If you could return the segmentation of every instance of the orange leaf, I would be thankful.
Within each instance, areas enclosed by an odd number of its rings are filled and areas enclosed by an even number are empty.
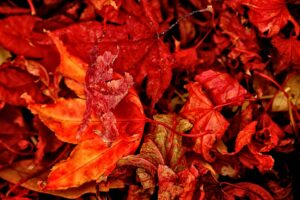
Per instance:
[[[54,166],[48,178],[46,189],[51,190],[65,189],[79,186],[88,181],[97,180],[102,176],[107,176],[114,168],[118,160],[134,151],[138,146],[143,133],[144,123],[144,116],[142,106],[137,95],[132,88],[126,96],[113,111],[116,117],[117,123],[117,127],[120,133],[118,138],[109,145],[100,137],[103,125],[101,121],[93,115],[89,122],[89,126],[82,134],[80,140],[77,139],[77,132],[82,120],[86,106],[86,101],[81,99],[58,99],[54,104],[32,104],[28,107],[34,114],[38,114],[43,123],[56,133],[57,137],[61,140],[66,142],[78,144],[73,151],[68,159]]]
[[[53,104],[32,104],[28,106],[33,114],[37,114],[41,120],[48,128],[54,132],[59,139],[65,142],[74,143],[74,144],[78,143],[76,136],[78,128],[82,120],[86,105],[85,100],[81,99],[66,99],[60,98]],[[82,140],[89,139],[97,135],[92,131],[101,129],[101,123],[98,119],[93,119],[91,124],[89,128],[82,135]]]
[[[80,83],[85,83],[85,77],[88,66],[87,63],[86,63],[79,58],[70,54],[67,50],[67,49],[59,38],[49,31],[48,34],[53,41],[57,48],[60,54],[60,64],[57,70],[60,73],[65,77],[69,78],[76,81]]]
[[[46,185],[45,189],[49,190],[53,190],[66,189],[72,187],[77,187],[87,182],[94,180],[98,180],[102,176],[108,176],[110,172],[114,169],[116,164],[119,159],[133,152],[138,146],[140,141],[141,135],[137,134],[129,137],[120,138],[114,142],[109,146],[105,143],[99,138],[96,138],[89,140],[84,141],[77,145],[73,151],[68,159],[59,163],[52,168],[51,172],[48,177],[47,185]]]
[[[51,104],[32,104],[28,106],[33,114],[38,114],[42,122],[50,129],[54,132],[59,139],[65,142],[77,144],[79,142],[76,137],[78,129],[82,121],[86,107],[86,100],[81,99],[77,98],[73,99],[67,99],[59,98],[55,103]],[[137,132],[143,132],[143,115],[143,111],[142,106],[136,94],[132,88],[126,96],[113,111],[116,117],[117,121],[117,127],[121,135],[131,135]],[[93,115],[89,122],[89,126],[81,133],[81,137],[80,141],[91,139],[101,132],[102,127],[102,123],[99,119],[94,116]],[[130,119],[140,120],[137,124],[135,121],[130,121]]]

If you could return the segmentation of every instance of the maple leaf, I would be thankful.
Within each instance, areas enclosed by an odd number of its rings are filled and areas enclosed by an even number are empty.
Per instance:
[[[208,93],[210,97],[216,105],[220,105],[232,103],[230,104],[234,105],[241,105],[243,102],[247,93],[247,91],[240,85],[236,79],[232,78],[229,74],[215,71],[211,70],[207,70],[196,76],[195,79],[197,81],[201,84]]]
[[[104,177],[109,175],[114,168],[118,160],[124,156],[134,152],[133,151],[138,147],[140,140],[140,133],[129,137],[119,138],[116,140],[109,146],[99,138],[95,138],[90,140],[86,140],[78,144],[74,149],[68,159],[57,164],[53,167],[48,177],[47,182],[45,189],[50,190],[66,189],[72,187],[76,187],[81,185],[86,182],[97,180],[102,176]]]
[[[101,23],[92,22],[77,24],[54,32],[64,43],[70,53],[80,58],[87,63],[90,63],[90,53],[96,44],[99,50],[98,55],[103,55],[106,50],[115,55],[118,54],[113,66],[114,71],[121,74],[127,72],[131,74],[137,84],[141,85],[142,81],[147,77],[147,86],[146,90],[148,95],[152,100],[152,107],[159,99],[165,90],[169,85],[171,79],[173,62],[173,57],[168,48],[158,36],[160,30],[159,21],[156,11],[152,12],[153,8],[148,3],[144,1],[140,4],[136,3],[131,0],[127,0],[123,12],[119,11],[125,23],[117,25],[105,24],[105,28]]]
[[[255,60],[260,61],[261,63],[261,58],[259,55],[260,48],[258,44],[258,39],[257,41],[255,30],[252,28],[250,28],[243,26],[237,15],[224,11],[220,17],[220,28],[222,28],[223,32],[224,33],[228,35],[232,44],[233,45],[229,46],[231,51],[228,55],[228,57],[235,60],[238,58],[240,59],[242,63],[246,65],[245,67],[246,67]]]
[[[276,48],[277,52],[275,59],[274,57],[275,61],[274,68],[276,73],[280,73],[284,71],[290,67],[295,67],[295,68],[300,66],[300,50],[299,52],[300,41],[295,37],[291,37],[287,39],[282,36],[283,35],[279,35],[272,38],[272,43],[275,48]]]
[[[229,125],[229,124],[219,111],[215,109],[212,103],[204,93],[201,88],[201,86],[198,82],[194,82],[187,85],[186,87],[188,90],[190,97],[184,105],[180,112],[183,117],[191,121],[194,126],[190,134],[198,134],[199,138],[196,139],[196,143],[193,148],[196,152],[204,155],[206,159],[211,161],[215,160],[211,156],[209,151],[212,147],[217,139],[221,138]]]
[[[299,26],[298,24],[288,11],[285,0],[273,0],[269,1],[253,0],[240,0],[242,1],[237,1],[237,2],[246,6],[250,9],[248,13],[250,21],[251,22],[256,26],[257,26],[260,32],[263,33],[267,33],[266,35],[267,37],[271,37],[277,34],[288,22],[288,21],[292,22],[294,26],[295,32],[298,36],[299,32]]]
[[[77,137],[77,131],[82,121],[86,107],[86,102],[82,99],[58,99],[54,104],[31,104],[28,108],[34,113],[38,115],[42,122],[52,130],[61,141],[78,144],[73,151],[68,159],[54,166],[48,178],[46,189],[51,190],[64,189],[72,187],[76,187],[84,183],[92,180],[96,180],[101,176],[107,176],[114,168],[118,160],[124,156],[133,152],[138,146],[143,132],[144,122],[144,117],[141,104],[135,92],[131,89],[127,95],[113,111],[116,115],[117,127],[120,133],[116,140],[109,145],[98,135],[103,130],[103,122],[93,115],[90,121],[90,125],[84,131],[79,141]],[[129,120],[131,119],[140,119],[139,124]],[[122,148],[126,145],[126,149]]]
[[[38,103],[42,103],[46,101],[47,100],[46,96],[44,96],[40,90],[40,89],[36,83],[36,78],[31,75],[25,71],[14,67],[9,66],[7,67],[4,66],[0,68],[0,100],[13,105],[25,105],[27,104],[25,100],[21,98],[22,95],[27,94],[31,96]]]
[[[50,71],[54,70],[58,63],[58,56],[54,48],[46,34],[34,31],[34,27],[37,22],[42,20],[36,17],[28,15],[24,15],[22,16],[11,16],[0,20],[0,45],[9,50],[19,55],[31,58],[40,59],[42,64]]]

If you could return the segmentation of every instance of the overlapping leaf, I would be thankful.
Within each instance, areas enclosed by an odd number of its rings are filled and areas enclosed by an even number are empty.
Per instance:
[[[8,67],[2,66],[4,67],[0,69],[0,100],[12,105],[26,105],[26,104],[25,100],[21,98],[22,95],[27,94],[31,96],[36,102],[41,103],[48,99],[44,96],[40,90],[40,89],[36,83],[37,78],[34,77],[25,71],[17,68],[8,66]]]
[[[96,180],[101,176],[107,176],[114,168],[117,161],[124,156],[134,151],[139,144],[144,125],[143,118],[143,112],[138,98],[132,90],[116,108],[114,112],[119,114],[120,120],[117,125],[120,135],[110,146],[102,140],[101,133],[103,126],[102,122],[98,118],[92,117],[89,128],[85,130],[80,139],[77,138],[77,131],[82,121],[85,109],[85,100],[79,99],[58,99],[56,103],[52,104],[33,104],[28,107],[33,113],[38,114],[40,119],[63,141],[78,144],[68,159],[54,166],[48,178],[46,188],[50,190],[60,189],[64,189],[78,186],[84,183],[92,180]],[[136,123],[130,119],[140,119],[140,122]],[[121,147],[127,146],[126,151]]]
[[[249,8],[249,18],[252,23],[258,27],[258,28],[261,33],[266,33],[267,37],[271,37],[278,33],[288,22],[289,21],[293,23],[295,31],[298,36],[299,32],[299,25],[291,15],[288,10],[286,5],[285,0],[273,0],[269,1],[251,0],[240,0],[242,1],[237,1],[237,2],[246,6]]]
[[[226,130],[229,124],[219,111],[215,109],[211,102],[202,90],[200,84],[196,82],[189,84],[186,86],[188,90],[190,95],[188,100],[185,104],[181,111],[182,116],[188,119],[192,122],[194,126],[190,134],[197,134],[200,136],[196,140],[193,148],[197,153],[201,153],[207,160],[211,161],[215,160],[211,156],[210,151],[217,141],[217,139],[221,138]]]
[[[277,55],[276,53],[275,61],[276,63],[274,67],[276,73],[279,73],[285,70],[289,67],[300,67],[300,50],[299,52],[300,41],[295,37],[291,37],[287,39],[280,35],[279,35],[272,38],[272,43],[277,50]]]
[[[133,76],[136,83],[141,84],[143,80],[147,77],[147,95],[151,98],[153,106],[159,99],[165,90],[169,85],[171,78],[171,71],[173,63],[173,58],[167,46],[159,37],[160,28],[159,24],[161,17],[156,14],[157,10],[150,2],[143,1],[139,4],[131,0],[127,0],[125,5],[124,12],[120,11],[120,15],[127,21],[118,26],[108,25],[103,26],[102,24],[94,22],[83,23],[71,26],[64,29],[58,30],[54,33],[62,39],[70,53],[80,58],[85,62],[90,63],[90,54],[95,45],[98,45],[98,55],[102,55],[106,51],[112,52],[112,54],[117,55],[113,68],[116,72],[121,73],[128,72]]]
[[[46,34],[34,31],[34,27],[36,23],[41,20],[39,18],[28,15],[25,15],[21,17],[17,16],[13,16],[0,20],[0,27],[1,25],[0,34],[0,45],[9,50],[19,55],[24,56],[31,58],[41,59],[43,64],[48,68],[52,72],[58,63],[57,54],[55,51],[53,44],[49,41],[49,39]]]
[[[208,93],[213,102],[217,105],[221,105],[231,103],[234,105],[240,105],[244,100],[247,93],[247,91],[238,83],[236,79],[232,78],[229,74],[210,70],[203,72],[195,77],[195,80],[199,82]]]
[[[144,142],[138,155],[129,155],[119,161],[117,166],[133,166],[138,167],[137,171],[137,175],[144,189],[148,189],[149,181],[151,181],[151,187],[155,187],[156,177],[158,177],[158,183],[163,189],[159,191],[159,198],[163,198],[163,196],[168,195],[180,196],[183,191],[182,187],[184,186],[185,180],[179,178],[176,174],[187,168],[187,162],[185,156],[185,149],[182,144],[182,136],[179,135],[171,131],[160,125],[158,125],[153,127],[149,135]],[[156,115],[154,119],[165,124],[170,126],[180,132],[188,130],[191,128],[191,124],[186,120],[179,118],[178,116],[169,114],[170,115]],[[182,180],[183,184],[179,186],[177,183],[173,183],[175,179]],[[173,189],[177,191],[176,195],[171,193]],[[147,179],[143,180],[145,176]]]

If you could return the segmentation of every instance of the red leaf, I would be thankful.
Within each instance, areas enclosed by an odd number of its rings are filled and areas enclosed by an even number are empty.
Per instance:
[[[228,200],[233,200],[237,199],[234,197],[241,198],[246,198],[250,200],[272,200],[274,199],[268,191],[260,186],[256,184],[248,182],[241,182],[235,184],[229,185],[225,187],[224,187],[223,191],[226,195],[226,197],[229,197]]]
[[[200,84],[195,82],[196,83],[191,83],[186,86],[188,90],[190,95],[188,100],[185,104],[181,111],[181,115],[191,121],[194,125],[193,130],[192,128],[192,133],[205,133],[206,130],[210,134],[214,134],[221,138],[227,128],[229,124],[225,119],[220,113],[220,112],[216,110],[211,102],[208,98],[203,92],[201,88]]]
[[[159,99],[165,90],[169,85],[172,73],[173,58],[167,46],[158,36],[160,29],[158,24],[160,19],[156,15],[153,16],[157,11],[145,2],[138,4],[133,1],[128,1],[122,13],[123,19],[126,19],[126,23],[117,26],[108,24],[104,27],[99,23],[93,22],[77,24],[55,32],[62,40],[70,53],[80,58],[85,62],[90,63],[90,53],[96,44],[99,50],[98,55],[103,55],[106,50],[117,56],[113,66],[114,71],[121,74],[128,71],[134,78],[136,83],[141,84],[143,80],[147,77],[147,94],[152,100],[152,107]]]
[[[239,155],[238,154],[240,162],[246,167],[251,169],[258,168],[261,173],[264,173],[269,171],[273,168],[274,162],[274,160],[272,156],[268,155],[260,154],[262,153],[253,152],[246,150],[248,151],[241,151]]]
[[[239,152],[242,148],[250,143],[253,135],[255,134],[256,130],[257,121],[254,121],[249,124],[245,126],[245,128],[238,133],[235,143],[235,152]]]
[[[237,15],[233,14],[230,12],[223,12],[221,16],[220,17],[220,26],[225,34],[227,34],[230,38],[230,40],[232,44],[230,47],[231,51],[228,56],[229,57],[233,59],[241,58],[239,59],[245,64],[255,58],[261,58],[258,54],[260,50],[254,29],[243,26]]]
[[[24,123],[22,115],[20,111],[13,107],[9,106],[5,106],[4,108],[0,109],[0,128],[1,126],[0,135],[0,154],[1,158],[0,163],[0,168],[4,167],[11,164],[17,157],[20,153],[18,152],[22,152],[22,147],[19,142],[24,141],[25,138],[26,140],[26,133],[30,132],[24,127]]]
[[[55,51],[54,47],[49,40],[46,34],[37,32],[34,31],[34,27],[37,22],[42,19],[28,15],[24,15],[22,16],[13,16],[5,18],[0,20],[0,45],[9,50],[19,55],[27,57],[39,59],[43,59],[42,62],[47,69],[52,72],[58,63],[57,54]]]
[[[62,146],[63,143],[56,138],[52,131],[51,131],[37,118],[35,118],[34,121],[35,128],[37,129],[39,135],[38,138],[38,142],[36,146],[37,147],[37,151],[35,153],[35,163],[37,164],[41,164],[42,160],[44,159],[44,155],[47,153],[52,153],[59,149],[58,148]]]
[[[13,105],[26,105],[26,104],[25,100],[21,98],[22,95],[26,93],[32,97],[37,103],[41,103],[45,101],[47,98],[41,93],[40,89],[36,83],[36,78],[35,78],[26,72],[26,71],[11,67],[8,67],[0,69],[0,100]]]
[[[207,136],[196,139],[196,145],[194,146],[194,150],[199,153],[204,153],[204,155],[209,155],[208,151],[213,145],[216,138],[220,139],[223,135],[229,125],[225,118],[222,116],[220,112],[215,109],[211,102],[203,92],[199,83],[195,82],[196,83],[191,83],[186,86],[188,90],[190,95],[188,101],[184,105],[181,111],[180,110],[181,115],[191,121],[194,125],[193,130],[192,128],[191,134],[199,134],[203,136],[210,134]],[[202,152],[204,147],[206,153]],[[206,159],[213,160],[206,156]],[[205,139],[209,137],[211,139]]]
[[[277,54],[275,58],[275,63],[274,67],[276,73],[279,73],[289,68],[290,67],[300,67],[300,51],[299,49],[300,45],[300,41],[295,37],[291,37],[287,39],[280,35],[279,35],[272,38],[272,43],[277,50]]]
[[[247,6],[249,9],[248,15],[249,15],[250,20],[254,25],[258,27],[259,31],[262,33],[267,33],[267,37],[271,37],[277,34],[280,30],[282,28],[288,23],[288,21],[292,22],[294,26],[296,34],[298,35],[299,33],[299,26],[298,24],[291,15],[288,10],[286,4],[285,0],[272,0],[268,1],[254,0],[241,0],[240,3]]]
[[[28,107],[32,113],[37,114],[41,120],[49,129],[53,131],[60,140],[67,142],[76,144],[80,141],[82,141],[94,138],[95,137],[99,137],[103,128],[103,122],[93,115],[89,122],[88,128],[84,130],[81,134],[80,140],[77,137],[77,131],[82,121],[86,107],[86,101],[82,99],[67,99],[59,98],[55,103],[51,104],[30,104]],[[130,135],[136,132],[142,132],[144,123],[143,112],[141,108],[141,104],[136,94],[133,90],[131,90],[127,95],[113,111],[116,116],[117,124],[118,129],[121,135]],[[130,121],[130,119],[135,119],[142,120],[138,123],[133,122],[135,121]]]
[[[118,105],[113,111],[116,115],[117,127],[120,134],[109,146],[99,135],[103,129],[103,122],[93,115],[89,122],[90,124],[78,142],[77,136],[77,131],[84,115],[86,103],[83,99],[59,99],[53,104],[33,104],[29,105],[29,109],[34,113],[39,115],[40,119],[62,140],[72,143],[78,143],[68,159],[61,162],[54,166],[48,178],[46,189],[49,190],[66,189],[72,187],[76,187],[86,182],[99,179],[102,176],[108,176],[115,167],[118,160],[136,150],[140,142],[142,136],[144,125],[144,116],[140,100],[132,88],[127,95]],[[137,124],[135,120],[139,120]]]
[[[215,71],[211,70],[207,70],[196,76],[195,79],[197,81],[202,85],[216,105],[230,104],[234,105],[238,105],[242,104],[244,100],[247,93],[247,91],[238,83],[236,79],[232,78],[229,74]]]
[[[180,185],[183,187],[183,191],[180,196],[180,199],[183,200],[192,200],[197,189],[197,179],[199,175],[198,170],[192,165],[189,170],[188,168],[182,171],[177,174],[179,178]]]
[[[265,113],[260,116],[258,124],[258,128],[253,141],[250,145],[249,147],[253,150],[257,151],[258,152],[268,152],[278,145],[279,141],[284,138],[285,134],[284,133],[281,129],[271,118],[268,114]]]

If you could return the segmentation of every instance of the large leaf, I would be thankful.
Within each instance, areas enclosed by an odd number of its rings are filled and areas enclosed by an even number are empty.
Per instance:
[[[83,118],[86,107],[86,101],[82,99],[77,98],[73,99],[67,99],[59,98],[55,103],[51,104],[30,104],[28,108],[34,113],[38,115],[42,122],[52,130],[60,140],[67,142],[76,144],[80,141],[77,136],[78,130]],[[117,115],[117,125],[121,134],[129,135],[134,133],[134,131],[140,132],[144,127],[139,125],[143,124],[143,112],[141,109],[141,105],[138,98],[132,89],[127,96],[120,103],[113,112]],[[96,134],[101,134],[103,126],[99,118],[93,116],[89,122],[89,126],[81,134],[81,141],[93,138],[94,137],[100,137]],[[139,119],[142,121],[136,123],[130,119]],[[120,119],[118,122],[118,115]]]
[[[140,141],[141,135],[140,133],[127,137],[121,137],[114,142],[109,146],[104,142],[100,139],[96,137],[96,138],[84,141],[78,144],[72,152],[68,159],[60,162],[53,167],[48,177],[47,183],[45,189],[50,190],[66,189],[73,187],[77,187],[81,185],[86,182],[99,180],[101,176],[104,177],[108,176],[115,167],[116,164],[119,159],[131,153],[133,153],[138,146]]]
[[[268,1],[254,0],[242,0],[238,2],[244,5],[246,5],[249,9],[249,17],[251,22],[258,27],[259,31],[262,33],[267,33],[267,37],[271,37],[278,33],[288,22],[289,21],[293,23],[295,30],[296,34],[299,34],[299,25],[291,15],[286,5],[285,0],[272,0]]]
[[[21,16],[11,16],[0,20],[0,45],[16,54],[32,58],[43,59],[41,61],[49,71],[53,71],[58,63],[58,56],[55,50],[54,46],[50,41],[46,34],[40,32],[36,32],[34,29],[36,23],[42,20],[36,17],[29,15],[23,15]]]
[[[300,41],[295,37],[285,38],[281,35],[279,35],[272,38],[272,43],[276,49],[277,53],[274,57],[275,63],[274,67],[276,73],[279,73],[289,68],[290,67],[298,67],[299,69],[300,63],[300,49],[299,51]]]
[[[143,1],[139,4],[131,0],[127,0],[124,4],[124,11],[119,12],[125,22],[117,26],[110,24],[105,25],[95,22],[91,22],[78,24],[53,32],[62,39],[68,50],[72,54],[90,64],[90,52],[98,45],[97,54],[102,55],[106,52],[112,52],[112,54],[117,55],[113,67],[114,71],[122,74],[126,71],[133,76],[136,83],[141,84],[147,76],[147,94],[152,100],[152,106],[156,103],[162,95],[165,90],[169,85],[171,79],[173,62],[173,58],[167,46],[158,35],[160,31],[159,23],[162,19],[155,14],[159,10],[147,1]]]
[[[50,190],[65,189],[72,187],[76,187],[86,182],[93,180],[97,180],[102,176],[108,176],[115,166],[118,160],[127,155],[134,152],[138,146],[143,133],[144,123],[144,116],[141,104],[135,92],[132,89],[120,103],[113,112],[116,114],[117,123],[117,127],[120,133],[119,137],[113,142],[108,144],[105,140],[102,140],[101,133],[103,130],[103,122],[94,116],[89,122],[89,126],[82,135],[80,139],[76,136],[83,117],[85,109],[85,100],[79,99],[58,99],[56,103],[50,104],[32,104],[28,107],[32,112],[38,115],[45,125],[55,132],[58,138],[67,142],[78,144],[73,151],[68,159],[54,166],[48,178],[46,189]]]
[[[195,139],[195,144],[193,148],[194,151],[203,155],[207,161],[212,161],[215,159],[211,157],[210,151],[217,141],[217,139],[221,138],[229,125],[229,124],[226,120],[217,109],[216,110],[211,102],[202,90],[200,85],[197,81],[186,86],[190,95],[188,101],[184,105],[181,111],[180,111],[182,116],[190,120],[194,125],[193,130],[192,128],[191,134],[197,134],[200,136]]]

